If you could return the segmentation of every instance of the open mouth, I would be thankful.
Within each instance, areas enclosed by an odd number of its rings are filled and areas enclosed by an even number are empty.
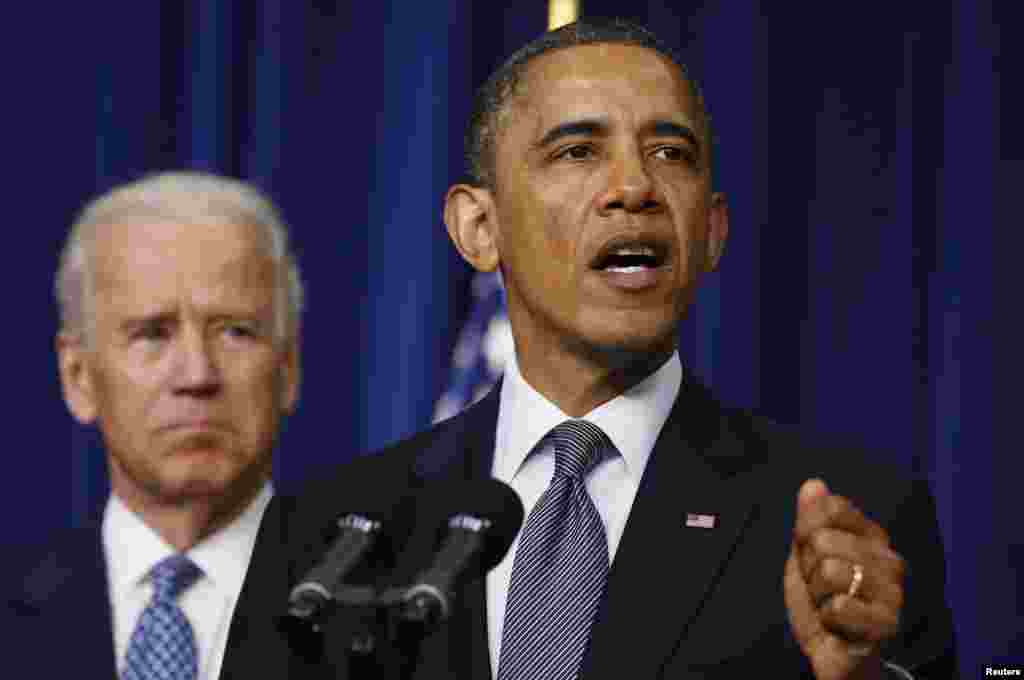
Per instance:
[[[628,240],[626,241],[613,239],[601,249],[591,263],[590,267],[595,270],[619,273],[633,273],[657,269],[661,267],[667,262],[668,248],[664,244],[651,241]]]

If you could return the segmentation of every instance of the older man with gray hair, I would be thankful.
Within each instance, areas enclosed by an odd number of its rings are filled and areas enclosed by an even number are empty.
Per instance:
[[[55,286],[61,321],[56,343],[63,397],[77,422],[99,427],[105,445],[111,491],[100,526],[70,532],[33,563],[9,607],[17,617],[17,655],[35,677],[120,677],[124,680],[163,678],[212,680],[218,678],[229,627],[264,510],[269,502],[272,453],[282,417],[295,409],[300,379],[299,335],[303,293],[297,265],[289,247],[287,229],[272,203],[253,187],[236,180],[201,173],[179,172],[154,175],[116,188],[88,203],[75,221],[61,255]]]

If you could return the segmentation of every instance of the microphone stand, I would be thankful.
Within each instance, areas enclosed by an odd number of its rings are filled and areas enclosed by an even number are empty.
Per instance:
[[[342,585],[336,590],[330,611],[324,612],[322,627],[324,638],[325,657],[333,668],[345,667],[351,680],[370,678],[385,680],[407,680],[413,677],[419,659],[423,637],[434,623],[425,617],[425,610],[406,598],[407,588],[397,587],[389,588],[379,594],[370,587]],[[347,616],[338,615],[343,610]]]
[[[368,586],[353,586],[341,584],[331,599],[317,601],[315,608],[293,604],[288,613],[278,618],[278,628],[286,637],[293,654],[305,664],[313,666],[325,663],[333,670],[347,669],[345,677],[355,680],[362,678],[399,678],[393,673],[382,673],[386,661],[389,657],[390,623],[386,611],[380,607],[376,591]]]
[[[324,625],[325,657],[333,668],[347,667],[347,677],[356,680],[360,678],[389,677],[381,674],[382,658],[381,660],[382,644],[387,638],[381,633],[386,622],[382,620],[380,609],[376,605],[376,591],[370,587],[341,585],[335,593],[332,606]],[[347,616],[339,616],[342,609]]]

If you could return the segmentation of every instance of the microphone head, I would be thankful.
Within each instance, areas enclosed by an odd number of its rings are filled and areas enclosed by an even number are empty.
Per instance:
[[[317,560],[325,559],[331,545],[344,533],[357,529],[362,531],[372,524],[373,545],[345,579],[347,583],[369,585],[378,580],[382,574],[393,568],[398,555],[411,535],[414,524],[415,494],[408,493],[399,497],[382,494],[377,498],[362,499],[346,503],[345,509],[339,509],[321,527],[318,544],[313,553]]]
[[[397,486],[390,479],[388,484],[367,483],[338,499],[331,498],[315,505],[330,503],[332,512],[293,541],[299,552],[292,573],[303,575],[292,583],[285,614],[275,617],[279,629],[296,646],[304,645],[303,639],[319,637],[321,623],[338,607],[338,593],[369,599],[380,581],[394,569],[399,555],[412,534],[417,496],[413,488]],[[302,519],[292,510],[285,510],[296,525],[302,526]],[[283,497],[281,503],[293,507],[296,497]],[[318,501],[324,494],[314,494]]]
[[[495,478],[476,480],[462,480],[446,483],[428,490],[431,504],[430,516],[438,523],[436,541],[439,546],[455,527],[476,529],[475,520],[480,520],[488,524],[481,534],[484,538],[484,546],[478,555],[474,571],[485,573],[498,564],[508,551],[524,520],[524,509],[518,494],[508,485]]]

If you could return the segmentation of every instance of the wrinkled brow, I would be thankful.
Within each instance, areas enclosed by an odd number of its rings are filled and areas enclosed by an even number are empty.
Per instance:
[[[582,119],[580,120],[570,121],[557,125],[550,130],[536,143],[535,147],[542,148],[548,146],[563,138],[575,136],[599,136],[608,134],[608,126],[606,122],[600,119]],[[667,120],[658,120],[648,127],[654,136],[663,137],[677,137],[687,140],[699,150],[700,146],[699,138],[691,128],[682,124]]]

